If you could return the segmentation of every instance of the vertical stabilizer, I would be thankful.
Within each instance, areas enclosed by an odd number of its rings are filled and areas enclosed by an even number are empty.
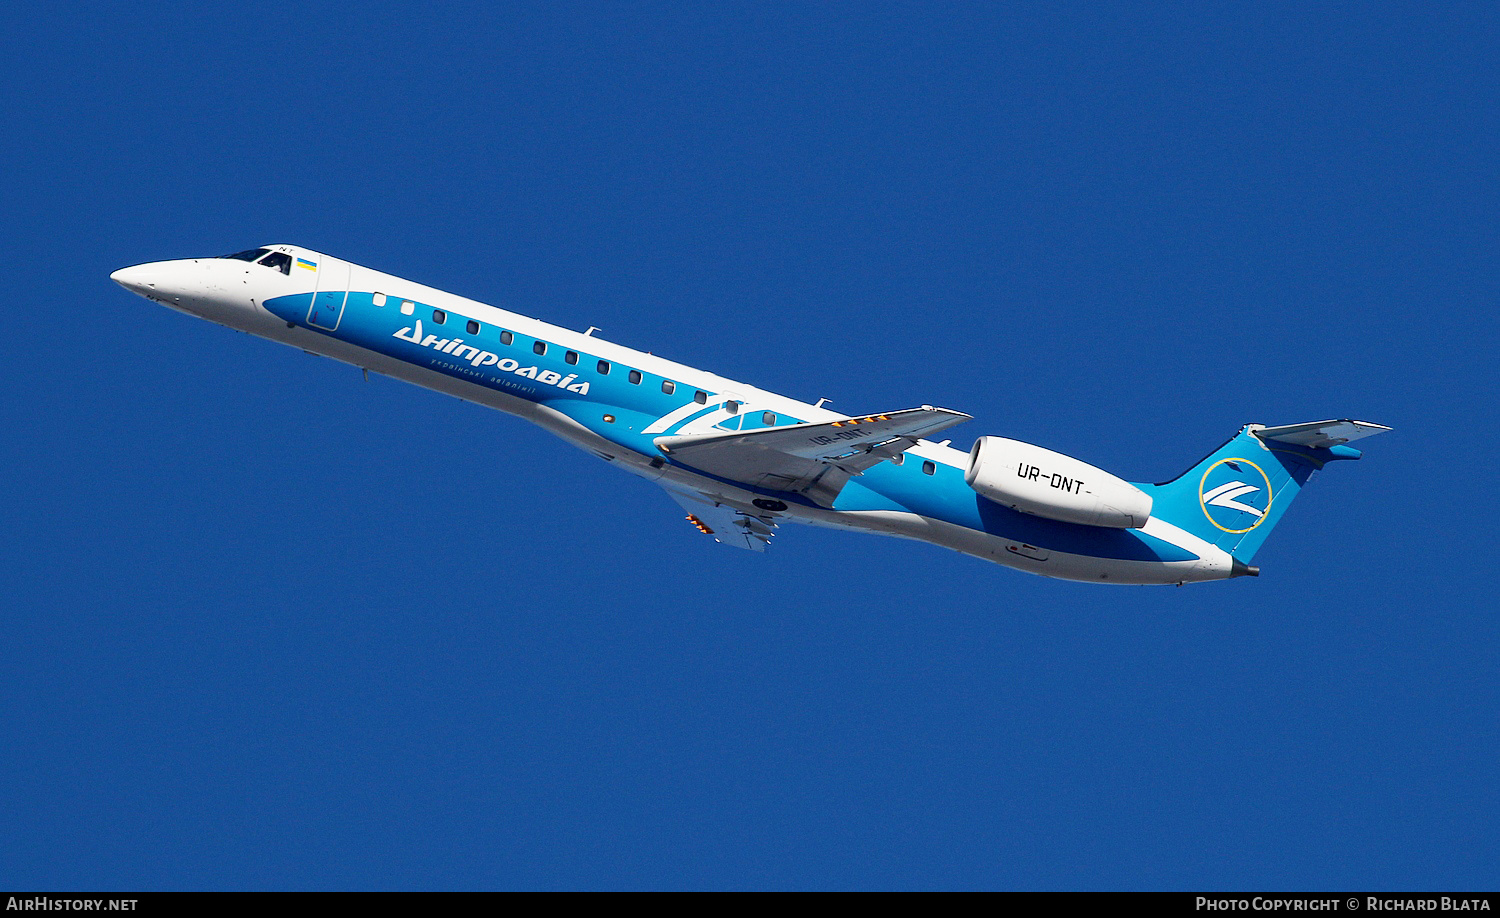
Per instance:
[[[1304,485],[1328,462],[1360,458],[1360,452],[1344,444],[1390,429],[1363,421],[1339,420],[1275,427],[1251,424],[1173,482],[1142,486],[1154,499],[1152,515],[1179,527],[1227,551],[1241,564],[1249,562]]]

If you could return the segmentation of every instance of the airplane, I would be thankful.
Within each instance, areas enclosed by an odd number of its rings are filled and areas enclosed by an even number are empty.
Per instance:
[[[972,417],[933,405],[851,416],[766,391],[598,338],[595,328],[573,331],[293,245],[275,244],[223,256],[154,262],[121,269],[110,276],[125,289],[180,312],[515,415],[633,474],[657,483],[685,510],[688,524],[722,544],[763,552],[782,523],[796,522],[921,540],[1033,574],[1074,581],[1116,584],[1176,584],[1259,575],[1252,558],[1310,476],[1329,462],[1361,457],[1348,443],[1391,429],[1365,421],[1342,419],[1278,426],[1249,424],[1183,474],[1165,483],[1133,483],[1067,455],[1001,436],[980,436],[967,452],[929,438]]]

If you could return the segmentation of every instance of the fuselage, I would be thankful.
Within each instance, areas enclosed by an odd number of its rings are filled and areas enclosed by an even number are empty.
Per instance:
[[[112,277],[127,289],[187,314],[506,412],[540,426],[632,474],[741,505],[769,506],[778,520],[866,531],[926,541],[1031,573],[1073,580],[1113,583],[1176,583],[1227,578],[1234,562],[1228,553],[1162,520],[1152,519],[1141,529],[1114,529],[1060,522],[1007,509],[980,496],[964,482],[970,454],[927,440],[849,480],[827,506],[773,487],[715,477],[678,462],[655,443],[658,437],[842,420],[845,415],[577,332],[295,246],[275,245],[233,256],[157,262],[120,270]]]

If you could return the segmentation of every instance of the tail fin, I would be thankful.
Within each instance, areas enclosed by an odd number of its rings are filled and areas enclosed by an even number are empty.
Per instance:
[[[1230,553],[1237,562],[1248,563],[1313,473],[1331,461],[1361,458],[1361,452],[1343,444],[1391,429],[1364,421],[1334,420],[1278,427],[1251,424],[1181,476],[1169,482],[1143,487],[1153,498],[1152,515],[1185,530]]]

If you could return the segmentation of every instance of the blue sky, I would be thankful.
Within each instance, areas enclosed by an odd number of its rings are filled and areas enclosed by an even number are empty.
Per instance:
[[[9,399],[0,403],[9,496],[0,591],[8,633],[0,673],[0,886],[12,888],[1495,888],[1499,684],[1489,448],[1496,427],[1497,12],[1483,4],[454,4],[208,8],[164,3],[128,8],[44,4],[8,26],[4,144]],[[974,414],[954,445],[993,433],[1063,450],[1136,481],[1172,478],[1244,424],[1361,417],[1397,428],[1314,480],[1257,558],[1263,577],[1179,588],[1105,588],[1042,580],[917,543],[792,527],[762,557],[713,545],[660,492],[517,420],[169,312],[114,287],[107,274],[135,262],[228,252],[272,241],[301,244],[779,391],[857,414],[934,403]]]

